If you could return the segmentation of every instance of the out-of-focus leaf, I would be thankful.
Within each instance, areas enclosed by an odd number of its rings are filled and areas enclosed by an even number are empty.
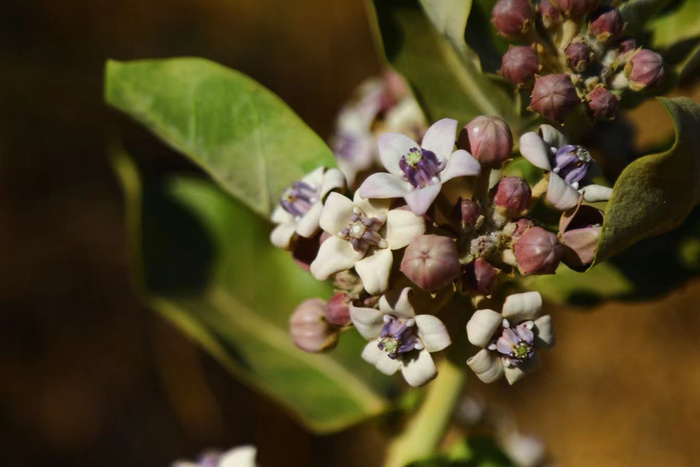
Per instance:
[[[331,354],[313,355],[297,350],[287,332],[288,319],[299,302],[314,296],[328,297],[331,292],[326,284],[318,282],[296,265],[287,252],[274,249],[268,243],[268,227],[261,219],[211,182],[190,176],[174,176],[163,182],[141,184],[136,166],[125,156],[120,156],[115,163],[125,192],[132,249],[142,270],[139,278],[148,302],[204,348],[236,377],[275,400],[312,430],[323,433],[339,430],[379,413],[387,407],[387,401],[382,395],[394,382],[380,374],[359,357],[365,341],[354,332],[343,335],[338,347]]]
[[[628,0],[618,7],[627,25],[624,33],[632,35],[644,29],[646,23],[655,17],[667,6],[675,0]]]
[[[411,463],[409,467],[511,467],[515,465],[495,442],[493,439],[474,436],[461,440],[450,447],[449,451],[444,454],[437,455],[431,458]]]
[[[668,48],[680,42],[695,38],[700,36],[700,20],[700,3],[696,0],[685,0],[680,7],[671,11],[667,14],[660,16],[649,24],[648,28],[653,34],[653,49],[659,49]],[[667,1],[664,3],[671,3]]]
[[[106,69],[105,97],[108,103],[135,118],[171,146],[184,154],[207,172],[223,187],[256,212],[267,217],[285,187],[316,167],[336,165],[332,153],[325,143],[278,97],[253,80],[240,73],[204,59],[194,58],[173,59],[126,62],[108,61]]]
[[[672,117],[676,133],[676,139],[673,147],[664,153],[648,155],[638,159],[625,168],[615,184],[612,196],[605,209],[605,218],[594,264],[597,264],[630,246],[642,239],[666,232],[680,225],[700,200],[700,119],[700,106],[689,98],[658,98]]]

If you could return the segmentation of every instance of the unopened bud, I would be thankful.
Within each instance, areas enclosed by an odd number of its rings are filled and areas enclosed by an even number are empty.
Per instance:
[[[517,239],[534,226],[533,222],[527,218],[521,218],[509,223],[504,227],[503,232],[508,235],[512,237],[513,239]]]
[[[604,121],[610,121],[614,119],[617,113],[619,102],[619,98],[602,86],[599,86],[589,93],[587,97],[587,102],[590,112],[594,119]]]
[[[663,80],[664,74],[663,57],[659,54],[647,49],[640,49],[634,53],[625,66],[625,73],[630,82],[630,89],[638,91],[648,87],[653,87],[658,85]]]
[[[556,270],[563,256],[563,248],[556,235],[540,227],[532,227],[519,238],[514,246],[514,254],[520,270],[523,274],[553,274]]]
[[[423,235],[413,239],[406,249],[401,265],[401,270],[410,280],[423,289],[430,292],[434,291],[448,284],[460,275],[460,266],[458,253],[455,242],[451,238],[435,235]]]
[[[533,10],[529,0],[499,0],[495,5],[492,11],[492,20],[500,35],[510,38],[518,37],[528,30],[532,26],[533,20]]]
[[[332,325],[342,327],[348,326],[351,322],[349,310],[350,299],[347,293],[340,292],[333,295],[326,305],[326,321]]]
[[[478,116],[466,125],[460,133],[457,143],[457,148],[467,150],[479,161],[482,166],[492,168],[500,168],[506,160],[510,158],[513,146],[513,142],[512,133],[507,123],[499,117],[491,116]]]
[[[575,41],[567,46],[565,53],[567,64],[571,70],[577,73],[582,73],[594,63],[595,55],[589,45],[583,41]]]
[[[559,9],[552,3],[552,0],[542,0],[539,5],[539,9],[540,15],[542,19],[543,25],[548,29],[552,29],[556,26],[560,24],[561,20],[561,13]]]
[[[598,242],[601,233],[604,216],[602,211],[591,206],[585,205],[578,205],[562,214],[560,221],[560,230],[561,238],[564,249],[563,260],[567,266],[574,268],[582,268],[591,264],[594,260]]]
[[[601,7],[591,17],[588,29],[589,34],[596,37],[598,41],[603,42],[619,37],[622,33],[625,26],[624,20],[621,13],[617,8],[607,7]]]
[[[553,4],[559,8],[566,16],[575,19],[583,18],[587,14],[596,9],[600,0],[551,0]]]
[[[494,267],[483,258],[477,258],[466,266],[462,277],[463,281],[463,291],[480,294],[488,297],[493,291],[499,270]]]
[[[622,40],[619,45],[617,49],[620,56],[622,56],[634,51],[637,48],[635,38],[627,38]]]
[[[454,221],[464,230],[470,230],[476,227],[480,216],[480,209],[478,203],[468,199],[459,198],[459,199],[453,210]]]
[[[291,336],[295,345],[306,352],[317,353],[331,348],[336,345],[338,337],[338,330],[335,326],[331,326],[325,319],[326,310],[325,301],[315,298],[302,302],[296,309],[290,319],[289,326]]]
[[[503,210],[506,215],[510,217],[516,217],[522,214],[529,209],[532,192],[526,180],[520,177],[509,176],[502,178],[498,185],[496,193],[494,197],[494,203]]]
[[[555,122],[562,123],[580,102],[577,92],[569,76],[565,74],[549,74],[549,75],[537,77],[532,94],[530,108],[536,112]]]
[[[537,52],[532,47],[526,46],[511,46],[507,52],[503,55],[501,67],[499,73],[514,84],[521,85],[531,81],[539,70],[539,64]]]

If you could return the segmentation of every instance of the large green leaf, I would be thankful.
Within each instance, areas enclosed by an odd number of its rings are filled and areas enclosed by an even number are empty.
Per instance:
[[[635,34],[643,29],[649,20],[654,18],[667,6],[675,0],[628,0],[619,7],[621,13],[624,19],[627,24],[625,32],[628,34]]]
[[[171,146],[184,154],[206,171],[223,187],[260,215],[268,216],[284,188],[293,181],[319,166],[333,166],[335,162],[331,150],[283,101],[256,82],[240,73],[204,59],[194,58],[124,62],[108,61],[106,69],[106,99],[109,104],[125,112],[142,123]]]
[[[656,49],[668,48],[680,42],[690,40],[694,38],[700,37],[700,3],[696,0],[684,0],[680,7],[660,16],[650,23],[648,28],[653,34],[653,47]],[[664,3],[657,0],[653,3]],[[667,1],[665,3],[671,3]]]
[[[173,176],[161,183],[151,180],[142,186],[136,166],[124,155],[117,159],[117,170],[125,190],[130,236],[137,262],[141,264],[140,283],[151,306],[171,320],[236,376],[276,401],[308,427],[318,432],[335,431],[379,413],[388,406],[383,395],[396,381],[379,374],[359,357],[365,342],[357,333],[344,333],[338,346],[331,354],[313,355],[297,350],[287,332],[288,320],[298,302],[313,296],[329,297],[330,291],[327,284],[316,281],[293,261],[288,253],[271,247],[268,242],[268,228],[261,219],[211,182],[190,176]]]
[[[606,207],[605,219],[594,265],[601,262],[642,239],[666,232],[680,225],[700,200],[700,115],[700,106],[689,98],[658,98],[671,115],[676,131],[676,140],[671,148],[663,153],[644,156],[627,166],[615,184],[612,196]]]

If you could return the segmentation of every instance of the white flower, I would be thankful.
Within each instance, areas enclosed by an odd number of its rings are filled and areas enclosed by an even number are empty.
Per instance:
[[[240,446],[223,453],[211,453],[201,456],[197,462],[182,461],[178,461],[172,464],[172,467],[256,467],[256,459],[257,449],[253,446]]]
[[[555,342],[550,315],[540,316],[542,304],[541,295],[537,292],[528,292],[509,296],[504,303],[502,313],[487,309],[477,310],[466,325],[468,339],[474,345],[483,348],[477,354],[468,360],[467,364],[483,382],[488,383],[498,380],[505,375],[509,384],[513,384],[523,376],[539,367],[541,362],[535,350],[552,347]]]
[[[370,341],[362,351],[362,358],[383,373],[391,375],[400,370],[410,386],[421,386],[434,379],[437,374],[436,368],[430,353],[442,350],[449,346],[451,342],[447,329],[436,316],[423,314],[417,316],[410,301],[412,289],[405,288],[390,292],[379,299],[379,309],[350,306],[350,315],[355,327],[361,335]]]
[[[316,258],[310,265],[311,272],[317,280],[324,280],[333,274],[354,267],[360,277],[367,292],[374,295],[386,291],[393,259],[393,250],[405,247],[412,239],[425,231],[425,223],[423,219],[404,209],[389,210],[389,200],[364,200],[356,192],[354,202],[337,193],[331,193],[326,201],[320,216],[320,227],[332,236],[322,243]]]
[[[272,215],[272,221],[278,225],[274,228],[271,234],[271,243],[280,248],[288,248],[291,240],[295,233],[303,237],[312,238],[319,230],[319,219],[325,197],[331,190],[343,188],[346,182],[340,170],[320,167],[307,175],[302,180],[295,182],[285,190],[278,205]]]

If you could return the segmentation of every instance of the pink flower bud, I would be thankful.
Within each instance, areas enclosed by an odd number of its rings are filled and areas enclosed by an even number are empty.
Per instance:
[[[302,302],[296,309],[290,319],[289,326],[291,336],[295,345],[306,352],[317,353],[332,348],[337,343],[338,335],[338,331],[336,327],[329,325],[325,319],[326,308],[323,300],[315,298]]]
[[[529,0],[498,0],[492,11],[492,20],[500,35],[510,38],[518,37],[525,32],[531,27],[533,20],[533,10]]]
[[[599,238],[601,233],[604,216],[602,211],[591,206],[585,205],[579,205],[568,210],[562,214],[560,221],[560,232],[564,249],[563,260],[570,268],[583,268],[589,265],[593,262]]]
[[[630,86],[632,90],[638,91],[648,87],[653,87],[658,85],[663,80],[664,74],[663,57],[659,54],[647,49],[640,49],[632,55],[625,67],[625,73],[630,82]]]
[[[610,7],[601,7],[591,17],[588,29],[589,33],[597,38],[601,42],[606,42],[611,39],[617,38],[622,34],[625,24],[622,15],[618,9]]]
[[[553,4],[559,8],[566,16],[575,19],[579,19],[597,8],[600,0],[551,0]]]
[[[592,65],[595,59],[595,55],[589,45],[583,41],[575,41],[568,45],[565,51],[565,53],[567,64],[571,70],[577,73],[582,73],[589,67]]]
[[[480,209],[478,204],[472,200],[459,198],[453,212],[454,219],[457,224],[460,225],[463,230],[469,230],[474,228],[478,221],[480,214]]]
[[[547,29],[551,29],[556,26],[561,22],[561,13],[557,7],[553,5],[552,0],[543,0],[540,2],[539,9],[540,15],[542,19],[543,24]]]
[[[349,310],[350,299],[347,293],[341,292],[334,294],[326,305],[326,321],[330,324],[335,326],[344,327],[350,324],[351,320]]]
[[[493,291],[499,270],[494,267],[483,258],[477,258],[466,266],[462,275],[463,281],[463,291],[480,294],[488,297]]]
[[[510,158],[511,153],[513,146],[513,140],[510,128],[506,122],[499,117],[491,116],[478,116],[465,126],[459,135],[457,143],[457,148],[467,150],[479,161],[482,166],[492,168],[500,168],[504,162]]]
[[[587,97],[587,103],[591,114],[594,119],[604,121],[609,121],[615,118],[619,104],[619,98],[610,92],[603,86],[599,86],[589,93]]]
[[[575,88],[568,75],[564,74],[552,74],[539,77],[536,80],[531,99],[530,109],[555,122],[562,123],[580,102],[578,95]]]
[[[524,274],[554,274],[563,256],[563,248],[556,235],[540,227],[532,227],[518,239],[514,246],[514,254],[520,270]]]
[[[455,242],[451,238],[435,235],[423,235],[413,239],[406,249],[401,265],[401,270],[410,280],[423,289],[430,292],[434,291],[448,284],[460,275],[460,266],[458,253]]]
[[[509,234],[510,234],[513,239],[517,239],[534,226],[533,222],[527,218],[521,218],[507,225],[506,228],[510,230]]]
[[[537,52],[532,47],[526,46],[511,46],[508,51],[504,54],[499,74],[515,84],[521,85],[531,81],[539,70],[539,64]]]
[[[505,212],[506,216],[514,217],[518,216],[529,209],[531,197],[531,189],[526,180],[519,177],[509,176],[501,179],[497,187],[496,193],[494,197],[494,203]]]
[[[626,38],[619,43],[618,49],[618,53],[622,56],[634,51],[637,48],[635,39],[631,38]]]

